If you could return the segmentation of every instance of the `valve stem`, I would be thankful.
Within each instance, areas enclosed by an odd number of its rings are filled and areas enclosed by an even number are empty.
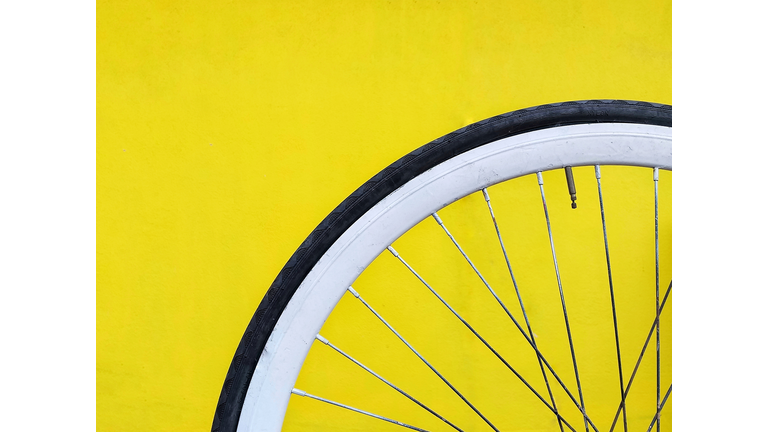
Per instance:
[[[565,166],[565,171],[568,189],[570,196],[572,209],[577,209],[576,198],[576,191],[574,179],[572,169],[573,168],[569,166]]]

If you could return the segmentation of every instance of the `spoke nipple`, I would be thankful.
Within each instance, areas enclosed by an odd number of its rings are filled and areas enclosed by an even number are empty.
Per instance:
[[[432,215],[433,217],[439,225],[443,225],[443,223],[441,219],[437,214],[438,213],[433,213]]]
[[[361,298],[360,297],[359,293],[356,292],[353,287],[349,286],[347,290],[357,298]]]
[[[542,174],[540,171],[536,173],[539,186],[544,184]]]
[[[596,179],[601,179],[601,176],[600,165],[595,165],[595,173]]]
[[[399,255],[396,251],[392,246],[388,246],[387,249],[388,250],[396,257],[399,257]]]
[[[659,179],[659,168],[654,168],[653,173],[653,179],[654,181],[658,181]]]
[[[321,334],[317,334],[316,337],[317,340],[327,345],[329,345],[330,344],[328,340],[320,335]]]
[[[487,188],[483,188],[482,191],[483,194],[486,201],[487,202],[491,201],[490,200],[489,196],[487,192]]]
[[[295,389],[292,389],[291,393],[301,396],[306,396],[307,394],[307,393],[298,389],[294,388]]]

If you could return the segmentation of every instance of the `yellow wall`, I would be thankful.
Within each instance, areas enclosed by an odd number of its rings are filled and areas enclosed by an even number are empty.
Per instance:
[[[510,110],[551,102],[593,98],[619,98],[671,103],[671,1],[548,1],[481,2],[467,1],[269,1],[137,1],[97,1],[97,426],[100,431],[173,430],[209,430],[223,378],[241,334],[265,291],[289,256],[318,222],[359,185],[388,164],[422,144],[462,126]]]

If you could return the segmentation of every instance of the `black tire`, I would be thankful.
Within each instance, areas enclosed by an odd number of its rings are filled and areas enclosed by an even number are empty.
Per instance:
[[[328,215],[312,232],[291,257],[271,285],[248,325],[228,370],[214,416],[212,432],[232,432],[236,431],[245,397],[254,371],[266,343],[288,301],[318,260],[353,223],[383,198],[410,180],[429,169],[461,153],[512,135],[559,126],[592,123],[633,123],[672,127],[672,107],[668,105],[619,100],[588,100],[545,105],[509,112],[469,125],[437,139],[415,150],[387,167],[357,189]]]

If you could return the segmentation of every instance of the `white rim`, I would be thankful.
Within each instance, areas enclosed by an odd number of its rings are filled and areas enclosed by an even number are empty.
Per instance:
[[[628,165],[672,169],[671,127],[615,123],[602,123],[558,127],[531,132],[503,139],[463,153],[421,174],[380,201],[357,221],[334,243],[313,268],[288,303],[266,345],[251,380],[238,424],[238,431],[280,431],[291,393],[299,372],[317,333],[346,290],[372,261],[401,235],[432,213],[465,196],[496,183],[537,172],[569,166],[599,165]]]

